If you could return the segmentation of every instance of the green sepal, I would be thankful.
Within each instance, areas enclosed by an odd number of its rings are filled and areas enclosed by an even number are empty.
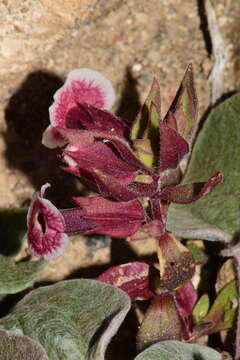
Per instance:
[[[210,310],[206,317],[203,320],[205,323],[208,322],[215,324],[214,329],[214,333],[223,330],[228,329],[232,327],[237,313],[238,299],[238,293],[236,280],[233,280],[227,284],[219,293]]]
[[[207,294],[203,294],[205,295],[202,295],[196,304],[193,310],[193,312],[192,314],[197,324],[198,323],[207,315],[207,314],[209,310],[210,304],[209,296]]]
[[[153,111],[152,118],[153,125],[151,126],[150,115],[150,114],[152,110],[152,104],[155,104],[158,115],[160,118],[161,103],[160,92],[160,88],[158,80],[154,77],[150,91],[144,104],[141,110],[133,124],[131,131],[130,138],[131,136],[131,140],[147,138],[147,134],[149,130],[152,126],[154,127],[158,126],[158,124],[156,124],[156,115],[155,110]]]

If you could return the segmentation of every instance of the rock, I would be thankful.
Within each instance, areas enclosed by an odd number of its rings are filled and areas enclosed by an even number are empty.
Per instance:
[[[86,0],[81,1],[75,0],[64,1],[64,0],[53,1],[49,0],[28,0],[26,1],[3,1],[0,5],[0,21],[1,25],[0,32],[0,74],[3,75],[10,72],[20,72],[28,68],[30,64],[50,51],[53,46],[59,41],[67,36],[72,27],[77,20],[86,20],[92,12],[97,0],[92,1]]]

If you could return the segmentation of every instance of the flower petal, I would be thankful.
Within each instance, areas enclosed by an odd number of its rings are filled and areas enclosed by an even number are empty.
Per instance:
[[[42,138],[42,144],[47,147],[51,149],[53,149],[59,146],[60,147],[64,146],[67,143],[63,136],[58,132],[56,128],[51,125],[49,125],[43,133]]]
[[[137,174],[137,169],[131,165],[125,162],[119,157],[115,154],[113,150],[109,147],[107,143],[103,143],[99,141],[95,141],[91,146],[84,147],[80,144],[71,145],[67,146],[63,152],[64,156],[63,158],[70,167],[74,167],[78,168],[86,173],[88,179],[93,180],[93,170],[99,170],[107,176],[111,176],[119,181],[122,185],[126,185],[133,181]]]
[[[165,123],[165,122],[161,122],[160,125],[160,162],[159,166],[161,173],[165,170],[178,168],[177,167],[184,156],[189,153],[189,148],[188,144],[180,134]]]
[[[84,103],[92,105],[100,109],[110,109],[115,99],[115,96],[113,88],[110,82],[101,74],[99,72],[84,68],[82,69],[75,69],[69,73],[65,83],[54,95],[54,101],[50,108],[49,107],[50,122],[52,126],[64,128],[69,127],[75,127],[79,122],[79,117],[81,113],[79,105]],[[47,130],[43,135],[42,143],[47,146],[54,147],[54,142],[51,141],[52,138]],[[57,142],[56,137],[55,142],[58,146],[62,146],[62,141]]]
[[[120,201],[130,201],[138,198],[138,195],[130,190],[129,190],[116,179],[113,177],[107,175],[99,170],[93,169],[95,180],[98,186],[99,190],[100,193],[104,196],[113,198]]]
[[[202,197],[208,195],[216,186],[222,182],[224,176],[219,172],[215,172],[207,182],[196,183],[190,184],[181,185],[174,187],[170,187],[165,189],[160,192],[159,197],[164,200],[175,203],[180,204],[190,204],[196,201]]]
[[[40,193],[35,194],[28,212],[27,220],[28,226],[28,248],[30,253],[40,258],[43,258],[48,260],[53,259],[61,255],[66,249],[68,245],[68,238],[65,232],[65,221],[60,211],[48,200],[43,198],[46,188],[50,186],[49,184],[45,184],[41,189]]]
[[[178,310],[182,317],[183,316],[190,316],[197,301],[197,292],[193,285],[191,281],[189,281],[176,291],[177,299]]]
[[[130,297],[132,301],[137,300],[146,300],[154,296],[154,292],[151,285],[151,281],[154,276],[154,270],[147,264],[143,262],[132,262],[130,263],[122,264],[111,268],[106,271],[101,275],[97,279],[97,280],[108,284],[113,285],[121,289],[127,293]],[[153,270],[153,273],[150,271]]]
[[[163,224],[158,220],[155,220],[148,222],[140,227],[138,231],[128,238],[129,241],[137,241],[155,238],[155,239],[162,235],[164,233],[165,229]]]
[[[106,199],[102,197],[81,197],[83,198],[77,197],[79,198],[73,198],[74,202],[85,210],[84,219],[91,222],[96,224],[95,228],[87,230],[85,234],[97,233],[115,237],[119,237],[124,238],[133,234],[139,229],[142,223],[145,219],[145,213],[141,203],[137,200],[126,202],[117,202]]]
[[[75,69],[68,74],[65,84],[55,93],[53,105],[49,109],[51,125],[65,127],[65,122],[64,122],[69,111],[73,112],[73,110],[78,104],[85,103],[90,104],[101,109],[110,109],[112,106],[115,99],[114,91],[110,81],[105,78],[102,74],[96,71],[85,68],[80,69]]]

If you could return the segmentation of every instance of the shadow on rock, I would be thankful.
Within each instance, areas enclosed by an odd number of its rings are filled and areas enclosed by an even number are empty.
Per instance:
[[[11,97],[5,110],[5,114],[7,129],[3,135],[7,146],[5,154],[9,168],[19,169],[26,175],[36,189],[40,189],[41,185],[48,182],[52,185],[49,194],[52,200],[57,202],[59,206],[69,205],[69,199],[73,196],[77,194],[75,178],[60,169],[60,163],[57,157],[60,152],[59,150],[52,150],[48,149],[41,144],[42,133],[49,124],[49,115],[48,111],[49,107],[53,101],[53,96],[56,91],[63,83],[61,79],[55,75],[44,71],[38,71],[30,74],[28,76],[17,91]]]
[[[126,68],[124,87],[122,91],[121,98],[118,108],[116,112],[116,115],[123,118],[124,119],[130,124],[134,121],[141,107],[140,99],[139,98],[139,94],[137,90],[137,81],[133,76],[129,67]]]

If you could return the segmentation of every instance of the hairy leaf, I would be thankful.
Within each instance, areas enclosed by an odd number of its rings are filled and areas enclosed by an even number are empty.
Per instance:
[[[0,294],[11,294],[16,293],[32,285],[37,280],[41,273],[46,263],[42,260],[38,261],[29,261],[16,263],[11,259],[7,257],[0,255],[0,268],[5,270],[0,272]]]
[[[112,337],[116,332],[124,318],[130,307],[130,299],[124,292],[112,286],[101,283],[94,280],[71,280],[60,282],[54,285],[40,288],[29,293],[24,299],[20,301],[8,316],[0,320],[0,327],[4,329],[17,331],[32,338],[42,344],[51,360],[103,360],[106,347]]]
[[[175,234],[182,237],[189,238],[196,238],[212,240],[218,240],[226,242],[230,242],[240,229],[240,203],[239,199],[240,185],[240,95],[237,94],[224,102],[213,110],[203,127],[197,139],[186,175],[183,182],[184,183],[200,182],[205,180],[213,173],[220,170],[224,176],[223,182],[207,197],[199,200],[196,204],[188,205],[171,205],[169,209],[167,228]]]
[[[194,344],[188,344],[177,341],[162,341],[150,347],[138,355],[135,359],[136,360],[186,360],[222,360],[222,356],[216,351],[208,347],[200,345]]]
[[[0,330],[0,360],[12,360],[10,359],[18,360],[47,360],[49,359],[43,347],[37,342],[29,337],[17,333],[13,331]]]

